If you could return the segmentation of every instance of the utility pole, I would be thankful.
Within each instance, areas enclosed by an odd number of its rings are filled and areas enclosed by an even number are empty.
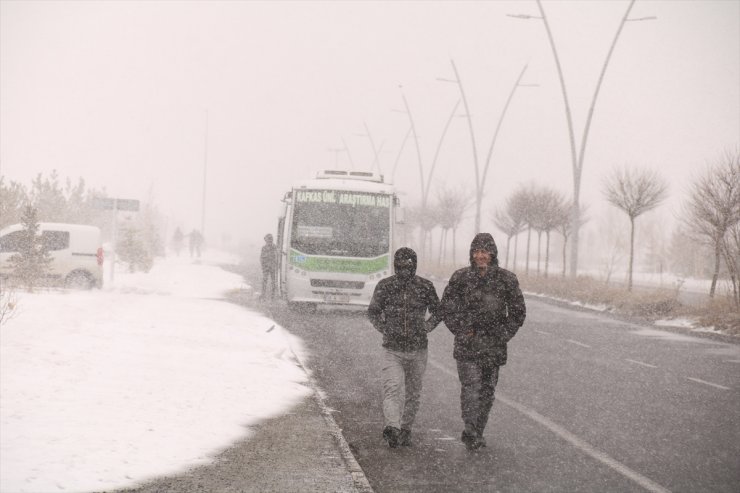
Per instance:
[[[208,151],[208,111],[206,108],[205,115],[204,149],[203,175],[202,184],[202,198],[201,221],[200,233],[205,237],[205,228],[206,206],[206,191],[207,173]]]

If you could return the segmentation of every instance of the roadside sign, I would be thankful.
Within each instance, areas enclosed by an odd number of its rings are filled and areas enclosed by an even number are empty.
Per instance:
[[[139,211],[140,205],[139,200],[129,199],[111,198],[95,197],[93,200],[93,204],[95,208],[107,210]]]
[[[115,201],[113,198],[109,198],[95,197],[93,200],[93,204],[95,208],[107,210],[113,210],[115,207]]]
[[[139,201],[131,199],[115,199],[116,203],[116,210],[135,211],[139,211]]]

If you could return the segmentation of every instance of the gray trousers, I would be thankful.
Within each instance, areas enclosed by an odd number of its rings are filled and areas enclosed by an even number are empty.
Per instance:
[[[383,387],[383,402],[384,426],[389,426],[411,430],[419,407],[423,376],[426,368],[427,358],[427,349],[408,352],[391,351],[383,347],[383,357],[381,374]]]
[[[466,432],[482,435],[487,423],[489,415],[494,399],[494,394],[498,379],[499,371],[499,366],[472,361],[465,361],[457,360],[458,375],[461,385],[461,412]]]

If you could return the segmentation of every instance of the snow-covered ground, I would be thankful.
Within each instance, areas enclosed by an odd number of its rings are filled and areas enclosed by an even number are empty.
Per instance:
[[[115,282],[102,290],[84,291],[53,290],[31,294],[19,292],[16,315],[0,328],[0,492],[98,491],[130,486],[153,476],[171,473],[211,460],[214,455],[251,432],[247,426],[285,411],[309,394],[306,376],[296,363],[291,352],[301,353],[301,342],[267,318],[221,299],[227,289],[247,289],[240,276],[220,269],[216,264],[226,258],[210,251],[197,263],[184,256],[158,260],[150,273],[131,274],[116,270]]]

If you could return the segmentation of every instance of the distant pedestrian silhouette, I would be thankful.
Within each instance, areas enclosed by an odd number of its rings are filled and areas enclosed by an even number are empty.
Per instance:
[[[264,237],[265,243],[261,250],[260,260],[262,271],[262,288],[261,299],[264,299],[267,295],[268,279],[270,282],[270,298],[274,298],[276,290],[277,251],[277,247],[273,242],[273,237],[270,233]]]
[[[202,234],[195,228],[189,235],[189,247],[191,259],[194,256],[200,259],[202,247],[204,239]]]
[[[177,227],[173,235],[172,240],[172,247],[175,252],[178,257],[181,251],[184,244],[184,235],[179,227]]]

